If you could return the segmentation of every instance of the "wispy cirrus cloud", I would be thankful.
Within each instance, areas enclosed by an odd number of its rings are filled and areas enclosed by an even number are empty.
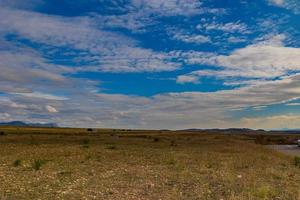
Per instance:
[[[239,22],[220,23],[214,22],[216,21],[210,22],[203,21],[205,22],[200,24],[199,24],[195,27],[198,29],[208,31],[221,31],[231,33],[235,33],[235,32],[239,33],[243,33],[245,34],[250,33],[249,28],[245,23]]]
[[[185,33],[175,29],[176,30],[169,31],[169,35],[175,40],[176,40],[191,44],[199,44],[212,43],[210,37],[204,35],[198,34]]]
[[[204,8],[202,8],[202,4],[201,1],[195,0],[168,0],[164,1],[156,0],[132,0],[131,3],[132,8],[137,10],[141,10],[144,12],[155,13],[164,16],[185,15],[193,15],[198,14],[204,12]]]

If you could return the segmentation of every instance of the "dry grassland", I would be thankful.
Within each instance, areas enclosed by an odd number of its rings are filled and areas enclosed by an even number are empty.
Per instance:
[[[225,200],[230,199],[267,199],[300,200],[300,168],[294,165],[294,158],[281,154],[254,143],[254,139],[245,136],[231,135],[192,134],[188,133],[160,131],[99,130],[90,132],[84,129],[30,129],[2,128],[6,135],[0,136],[0,199],[106,199],[149,199],[158,200],[185,199],[189,200],[198,199],[202,200],[209,199]]]

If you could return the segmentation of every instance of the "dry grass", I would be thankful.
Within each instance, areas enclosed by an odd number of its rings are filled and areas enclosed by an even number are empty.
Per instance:
[[[295,200],[300,199],[300,168],[295,166],[294,159],[268,149],[254,143],[254,141],[244,136],[227,135],[191,134],[174,132],[118,131],[101,130],[90,133],[83,129],[79,130],[35,130],[33,135],[30,129],[22,130],[11,129],[4,130],[7,135],[0,137],[0,199],[154,199],[186,199],[190,200],[197,199],[284,199]],[[38,171],[33,167],[33,163],[38,160],[43,162]],[[17,160],[23,161],[17,168],[12,165]]]

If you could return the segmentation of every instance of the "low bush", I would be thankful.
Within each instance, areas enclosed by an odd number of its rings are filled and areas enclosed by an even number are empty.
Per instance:
[[[17,167],[21,165],[21,160],[18,159],[14,161],[13,164],[14,167]]]
[[[83,139],[83,141],[82,141],[84,145],[88,145],[90,142],[90,140],[86,138],[87,139]]]
[[[296,167],[300,167],[300,157],[296,156],[294,159],[294,163]]]
[[[32,164],[33,169],[37,171],[41,169],[42,165],[46,164],[45,163],[45,161],[40,159],[36,159],[38,160],[34,160]]]
[[[174,146],[173,147],[177,146],[176,142],[173,140],[172,140],[170,144],[170,146]]]
[[[112,146],[109,146],[105,149],[108,149],[112,150],[117,149],[116,146],[110,145]]]

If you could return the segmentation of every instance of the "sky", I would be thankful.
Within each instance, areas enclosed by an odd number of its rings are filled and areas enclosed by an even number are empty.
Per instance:
[[[98,127],[152,129],[221,128],[241,127],[257,129],[300,129],[300,0],[127,0],[0,0],[0,121],[10,121],[17,120],[35,123],[53,122],[64,127]]]

